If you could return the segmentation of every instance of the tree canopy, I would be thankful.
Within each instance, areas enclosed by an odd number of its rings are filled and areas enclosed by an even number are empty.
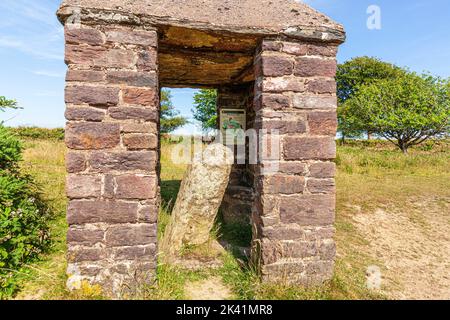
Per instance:
[[[368,129],[364,127],[363,123],[360,123],[359,119],[353,116],[352,113],[345,104],[347,100],[352,98],[358,92],[358,88],[372,83],[379,80],[386,79],[393,79],[406,73],[405,70],[394,65],[375,58],[365,56],[354,58],[338,66],[336,78],[337,84],[337,93],[339,105],[338,110],[338,117],[339,129],[344,139],[347,137],[361,137],[364,132],[368,132]]]
[[[188,123],[188,120],[184,117],[179,115],[179,112],[175,110],[173,105],[171,92],[167,89],[163,89],[161,92],[161,96],[160,125],[160,129],[161,133],[168,133],[172,132]]]
[[[378,134],[398,146],[406,154],[409,147],[419,144],[430,138],[449,133],[450,105],[450,87],[448,81],[428,75],[420,76],[414,73],[405,72],[394,77],[377,80],[370,84],[356,86],[357,93],[343,103],[343,107],[346,111],[347,121],[355,126],[356,130],[367,130]]]
[[[19,108],[17,102],[14,100],[9,100],[3,96],[0,96],[0,111],[5,111],[5,109],[9,108],[13,109],[17,109]]]
[[[397,77],[406,73],[404,69],[387,62],[382,61],[376,58],[364,56],[365,57],[356,57],[338,66],[336,77],[337,85],[337,95],[340,103],[343,103],[350,98],[357,92],[359,87],[370,84],[378,80],[385,79],[392,79]]]
[[[202,131],[207,132],[217,128],[217,90],[209,89],[203,89],[194,95],[194,109],[192,110],[194,119],[200,122],[202,126]]]

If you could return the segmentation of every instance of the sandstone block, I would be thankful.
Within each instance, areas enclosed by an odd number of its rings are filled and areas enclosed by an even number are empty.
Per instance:
[[[156,237],[157,231],[156,224],[128,224],[126,225],[119,225],[113,226],[108,229],[106,233],[106,243],[108,247],[121,247],[125,246],[148,245],[156,243]]]
[[[104,119],[105,115],[105,111],[97,108],[85,107],[68,107],[65,112],[65,117],[67,120],[76,121],[101,121]]]
[[[326,59],[303,57],[298,57],[295,61],[294,75],[302,77],[313,77],[317,76],[328,77],[335,77],[336,73],[336,69],[337,65],[335,60],[330,60]]]
[[[104,231],[100,229],[91,229],[86,227],[78,226],[72,226],[68,228],[67,237],[67,241],[69,244],[78,245],[92,246],[98,243],[103,242],[104,238]]]
[[[279,171],[282,173],[296,175],[303,175],[306,173],[307,165],[303,163],[299,162],[280,162],[279,165]]]
[[[325,93],[331,94],[335,94],[336,92],[336,82],[333,80],[326,80],[320,79],[318,80],[314,80],[308,81],[307,86],[307,91],[312,93],[323,94],[327,94]]]
[[[142,262],[145,261],[153,261],[156,256],[156,246],[154,243],[144,246],[137,246],[125,247],[113,248],[113,255],[114,259],[121,260],[137,260]]]
[[[68,70],[66,76],[66,81],[69,82],[85,82],[90,83],[97,82],[101,82],[105,80],[105,76],[104,72],[100,71],[84,70]]]
[[[149,108],[127,107],[111,107],[108,111],[111,118],[121,120],[128,120],[130,119],[148,121],[157,121],[159,117],[159,114],[156,108]]]
[[[112,30],[106,31],[106,40],[110,42],[115,42],[121,44],[131,44],[136,45],[156,47],[157,45],[157,33],[154,31],[136,30],[124,29],[122,30],[118,29],[116,30]]]
[[[263,40],[262,45],[262,51],[280,51],[282,47],[282,42],[278,41],[267,40]]]
[[[335,179],[317,179],[309,178],[307,182],[307,189],[312,193],[317,193],[334,194],[336,191]]]
[[[91,169],[97,172],[109,173],[111,171],[116,171],[127,172],[131,170],[135,170],[149,172],[155,172],[157,156],[155,151],[125,151],[123,152],[92,152],[89,159]]]
[[[305,92],[305,84],[303,79],[296,77],[277,77],[273,78],[267,78],[263,80],[262,87],[263,92],[284,92],[288,91],[301,92]]]
[[[309,168],[310,176],[313,177],[321,179],[332,178],[334,178],[336,173],[336,164],[333,162],[318,162],[316,163],[312,163]]]
[[[261,129],[274,130],[278,130],[280,135],[281,134],[295,133],[299,134],[307,132],[306,131],[306,124],[304,120],[302,119],[295,119],[292,115],[293,120],[292,121],[284,120],[264,120],[261,124]]]
[[[285,42],[281,43],[283,44],[282,52],[284,52],[290,54],[299,56],[303,56],[307,54],[308,50],[308,45],[303,43]]]
[[[117,105],[119,101],[119,89],[117,88],[100,87],[86,86],[67,86],[65,92],[65,102],[73,104],[88,104],[94,106],[106,107],[111,106]]]
[[[106,254],[104,249],[98,248],[88,248],[84,247],[82,248],[71,248],[68,250],[67,257],[68,261],[73,262],[98,261],[102,260],[106,258]]]
[[[262,99],[262,107],[274,110],[281,110],[285,108],[289,108],[290,106],[290,102],[289,97],[281,94],[263,94]]]
[[[268,56],[262,55],[262,64],[263,72],[264,76],[275,77],[287,75],[291,75],[293,72],[293,61],[289,57],[283,56],[276,56],[272,55]]]
[[[334,224],[335,204],[335,199],[334,195],[299,195],[295,197],[285,197],[280,200],[280,211],[281,221],[284,223],[293,223],[303,226],[324,226]]]
[[[297,279],[301,276],[300,275],[305,269],[303,262],[299,261],[285,261],[277,263],[262,266],[263,280],[277,282],[284,281],[288,283],[298,283]]]
[[[152,205],[145,205],[141,207],[138,211],[138,218],[140,222],[151,223],[156,223],[158,218],[158,214],[159,212],[158,207],[154,204]]]
[[[95,66],[95,61],[104,57],[107,51],[107,49],[103,47],[99,46],[87,46],[73,45],[67,44],[65,48],[65,60],[66,64],[71,65],[81,65],[90,67]]]
[[[98,200],[73,200],[68,203],[67,218],[69,225],[77,224],[94,223],[102,222],[111,223],[131,223],[137,221],[137,214],[138,204],[131,202],[108,201]]]
[[[135,52],[131,50],[119,49],[109,49],[102,55],[93,59],[93,66],[99,67],[116,68],[130,68],[135,65],[137,60],[137,56]]]
[[[314,112],[308,113],[308,121],[309,131],[311,135],[326,135],[335,136],[336,134],[338,124],[337,121],[337,116],[335,111],[331,112]]]
[[[158,130],[157,125],[155,122],[148,122],[144,123],[126,123],[122,124],[122,132],[127,133],[145,133],[158,135]]]
[[[123,142],[127,149],[131,150],[152,149],[156,149],[158,146],[158,139],[156,135],[152,134],[126,134],[123,138]]]
[[[80,149],[84,150],[89,149],[101,149],[112,148],[116,146],[120,143],[120,125],[112,123],[100,123],[86,122],[84,123],[71,123],[66,126],[66,136],[65,138],[67,146],[72,149]]]
[[[334,159],[336,155],[336,146],[334,138],[328,137],[286,137],[283,142],[284,160],[295,160],[318,159]]]
[[[305,182],[305,178],[300,176],[275,175],[273,176],[269,176],[266,180],[264,192],[270,194],[295,194],[302,193],[304,190]]]
[[[137,69],[140,71],[154,71],[158,70],[158,62],[157,51],[153,49],[148,49],[146,50],[140,51],[138,54],[137,65]]]
[[[155,176],[150,176],[128,175],[122,175],[115,178],[116,189],[115,196],[118,199],[152,199],[156,197],[158,186],[158,182]]]
[[[158,80],[156,74],[157,73],[147,72],[123,71],[109,71],[107,74],[107,79],[108,83],[115,84],[121,84],[138,87],[146,87],[155,88],[158,84]]]
[[[69,151],[66,156],[66,167],[68,172],[71,173],[77,173],[86,170],[86,158],[84,154],[71,151]]]
[[[334,240],[332,239],[325,239],[321,241],[319,248],[319,255],[321,260],[334,260],[334,259],[336,255],[336,245]]]
[[[337,98],[332,96],[309,96],[302,94],[294,94],[293,99],[293,107],[300,109],[337,109]]]
[[[156,104],[157,94],[155,90],[153,89],[131,88],[127,88],[122,91],[123,93],[123,99],[124,103],[133,105],[152,106]]]
[[[101,192],[102,180],[101,176],[97,175],[88,175],[70,174],[67,178],[66,188],[67,190],[67,196],[72,199],[91,198],[97,198],[101,196]]]
[[[308,55],[313,56],[318,56],[331,57],[335,57],[337,54],[338,47],[334,45],[324,44],[309,44],[308,47]]]
[[[67,26],[65,29],[65,39],[66,43],[75,44],[82,44],[97,45],[101,45],[105,43],[104,37],[102,33],[96,29],[84,27],[82,28],[76,28]]]

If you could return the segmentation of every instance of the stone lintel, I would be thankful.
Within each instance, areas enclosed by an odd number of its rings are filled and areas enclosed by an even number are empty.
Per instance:
[[[291,39],[294,40],[315,41],[340,44],[344,42],[346,38],[345,31],[341,28],[335,28],[323,25],[311,27],[298,24],[279,29],[280,28],[243,26],[224,25],[164,17],[157,16],[146,13],[136,12],[128,12],[119,10],[94,8],[74,6],[63,6],[56,12],[61,23],[65,24],[72,18],[76,16],[80,18],[83,24],[92,25],[104,25],[117,24],[133,26],[139,26],[143,28],[148,28],[179,27],[208,32],[231,34],[237,36],[246,36],[250,35],[257,38],[276,37],[287,40]]]

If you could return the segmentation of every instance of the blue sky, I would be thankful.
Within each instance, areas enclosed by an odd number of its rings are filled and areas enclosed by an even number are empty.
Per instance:
[[[24,125],[33,125],[45,127],[64,127],[64,77],[66,68],[63,60],[64,44],[63,29],[54,15],[61,0],[0,0],[0,95],[16,99],[24,109],[0,114],[0,120],[4,120],[9,126]],[[419,72],[426,71],[445,77],[450,77],[450,1],[444,0],[304,0],[309,4],[344,25],[347,32],[347,42],[341,47],[338,57],[339,62],[344,62],[352,57],[364,55],[375,56]],[[173,101],[180,113],[191,119],[192,97],[195,91],[190,89],[173,89]],[[377,5],[381,11],[381,30],[369,30],[366,25],[369,16],[366,9],[371,5]],[[177,133],[188,133],[195,129],[195,124],[190,124]]]

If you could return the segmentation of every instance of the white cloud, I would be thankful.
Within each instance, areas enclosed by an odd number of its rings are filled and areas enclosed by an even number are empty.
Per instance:
[[[32,55],[38,58],[54,60],[63,60],[64,58],[63,54],[60,54],[51,50],[46,50],[34,45],[31,43],[26,44],[19,39],[10,37],[0,37],[0,47],[12,49],[15,49],[22,52],[27,54]]]
[[[49,90],[44,90],[46,91],[41,91],[35,92],[35,96],[42,97],[59,97],[63,94],[61,92]]]
[[[34,75],[50,77],[60,78],[64,77],[64,74],[50,71],[44,70],[35,70],[36,71],[31,71]]]
[[[55,9],[57,2],[50,0],[42,0],[38,1],[32,0],[2,0],[0,3],[0,48],[12,49],[41,59],[58,60],[63,60],[63,40],[64,36],[62,27],[55,16]]]

